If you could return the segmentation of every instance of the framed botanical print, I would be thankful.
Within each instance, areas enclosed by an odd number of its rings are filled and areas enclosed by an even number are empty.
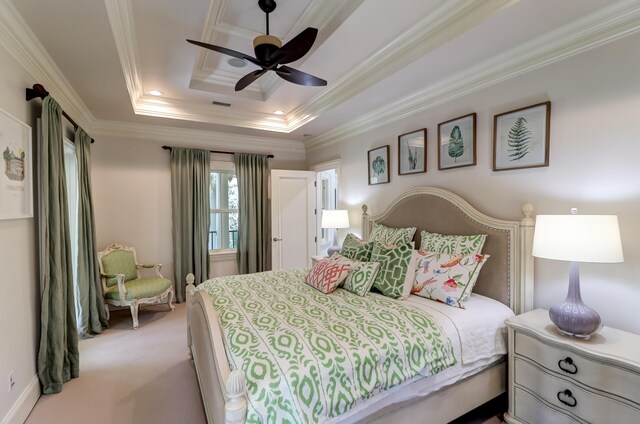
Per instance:
[[[33,217],[33,210],[32,155],[31,145],[32,141],[32,132],[30,127],[0,109],[0,147],[3,157],[2,172],[0,172],[0,219],[10,219],[29,218]]]
[[[368,151],[367,155],[368,167],[368,181],[369,185],[389,183],[390,179],[389,168],[389,145],[385,145]]]
[[[425,128],[398,136],[398,174],[402,175],[426,172],[426,151],[427,129]]]
[[[476,112],[438,124],[438,169],[441,170],[476,165]]]
[[[498,171],[549,166],[549,135],[551,102],[545,102],[494,116],[493,170]]]

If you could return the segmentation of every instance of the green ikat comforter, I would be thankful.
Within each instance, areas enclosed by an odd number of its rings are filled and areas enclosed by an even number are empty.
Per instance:
[[[218,278],[205,282],[196,289],[208,291],[218,312],[231,369],[239,369],[244,373],[249,397],[247,423],[320,423],[344,413],[360,402],[418,375],[433,375],[456,363],[451,342],[434,320],[427,313],[400,301],[370,293],[362,297],[340,289],[331,294],[324,294],[305,283],[306,268]]]

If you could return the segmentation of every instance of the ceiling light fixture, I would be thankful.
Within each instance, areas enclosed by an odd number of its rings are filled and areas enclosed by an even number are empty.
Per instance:
[[[284,115],[284,111],[280,110],[277,110],[273,111],[273,114],[280,116],[280,115]]]
[[[242,68],[246,66],[247,65],[245,60],[237,58],[232,58],[227,61],[227,63],[231,66],[237,68]]]
[[[164,94],[160,91],[156,90],[152,90],[148,91],[148,94],[154,96],[161,96]]]

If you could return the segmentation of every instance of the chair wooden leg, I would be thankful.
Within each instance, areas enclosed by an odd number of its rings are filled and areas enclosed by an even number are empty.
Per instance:
[[[109,305],[110,304],[106,303],[105,303],[104,307],[105,306],[106,319],[108,322],[110,318],[110,314]]]
[[[176,307],[172,305],[173,296],[174,294],[172,289],[168,294],[168,305],[171,311],[172,309],[172,312],[175,308]]]
[[[130,306],[133,322],[133,326],[134,330],[138,328],[139,324],[138,319],[138,308],[139,310],[138,304],[135,300]]]

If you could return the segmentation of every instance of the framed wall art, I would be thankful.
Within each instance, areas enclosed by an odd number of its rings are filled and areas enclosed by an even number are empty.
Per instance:
[[[551,102],[545,102],[494,116],[493,170],[498,171],[549,166],[549,135]]]
[[[33,217],[32,168],[32,155],[31,151],[32,135],[32,128],[0,109],[0,151],[2,151],[3,161],[0,176],[0,219],[8,219],[29,218]]]
[[[426,172],[426,151],[427,129],[425,128],[398,136],[398,174],[402,175]]]
[[[390,179],[389,168],[389,145],[385,145],[368,151],[367,155],[368,167],[368,181],[369,185],[389,183]]]
[[[441,170],[476,165],[476,112],[438,124],[438,169]]]

